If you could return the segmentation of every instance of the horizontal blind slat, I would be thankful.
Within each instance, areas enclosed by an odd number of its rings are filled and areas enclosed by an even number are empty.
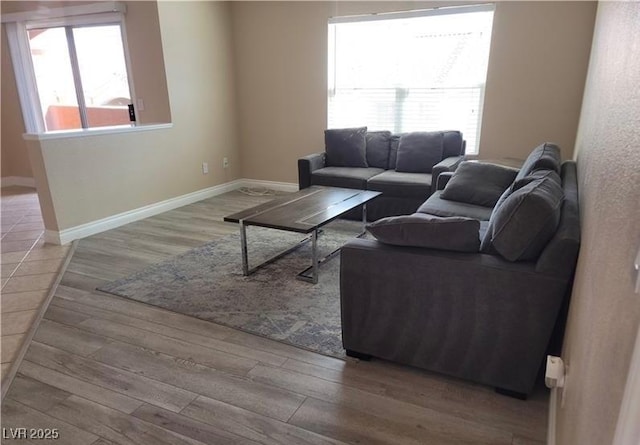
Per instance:
[[[366,126],[371,130],[389,130],[399,132],[449,130],[458,130],[464,133],[469,148],[477,146],[476,135],[478,131],[482,87],[472,87],[470,88],[450,88],[434,89],[418,88],[403,91],[402,98],[398,98],[396,89],[387,88],[369,89],[336,89],[329,98],[328,117],[329,128]]]

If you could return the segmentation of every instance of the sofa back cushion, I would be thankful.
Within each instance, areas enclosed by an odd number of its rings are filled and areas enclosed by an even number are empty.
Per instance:
[[[420,173],[431,173],[433,166],[438,163],[443,159],[443,143],[444,137],[443,132],[411,132],[401,136],[399,142],[395,170],[399,172]]]
[[[389,165],[390,145],[391,135],[390,131],[370,131],[366,133],[366,159],[369,167],[388,169]]]
[[[443,159],[448,157],[464,155],[464,145],[463,134],[459,131],[449,130],[443,132],[443,144],[442,157],[437,161],[439,162]],[[388,165],[387,169],[395,169],[397,164],[397,155],[401,136],[402,137],[410,133],[407,133],[390,134]]]
[[[501,196],[513,183],[518,171],[510,168],[488,163],[484,163],[473,161],[466,161],[461,163],[444,189],[441,195],[443,199],[467,203],[487,207],[494,207]]]
[[[399,134],[392,134],[390,140],[389,164],[388,167],[390,169],[395,169],[397,162],[397,155],[400,139],[400,138],[407,133],[403,133]]]
[[[481,250],[488,253],[496,253],[510,261],[527,261],[536,260],[556,231],[559,223],[564,195],[558,174],[552,170],[539,170],[520,180],[516,180],[510,188],[501,196],[492,213],[489,222],[489,227],[482,241]]]
[[[431,248],[435,249],[468,252],[478,252],[480,245],[479,233],[480,222],[474,219],[461,217],[441,217],[420,213],[383,218],[367,225],[367,229],[381,242],[394,245]]]
[[[325,140],[326,166],[333,167],[368,167],[366,156],[366,139],[367,127],[360,127],[356,128],[334,129],[325,130]]]
[[[459,156],[464,154],[463,136],[460,131],[443,131],[443,159],[448,157]]]
[[[561,175],[564,198],[559,225],[554,235],[540,255],[536,264],[536,272],[551,274],[565,278],[570,278],[575,269],[580,245],[580,216],[578,200],[577,178],[576,163],[572,161],[565,161],[561,166]]]
[[[559,174],[561,162],[560,150],[557,145],[550,143],[543,143],[532,151],[523,164],[515,180],[521,180],[536,170],[552,170]]]

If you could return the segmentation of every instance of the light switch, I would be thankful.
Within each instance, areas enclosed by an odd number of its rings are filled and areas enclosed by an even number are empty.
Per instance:
[[[138,111],[143,111],[144,109],[144,102],[142,98],[138,98],[140,99],[137,99],[137,107]]]

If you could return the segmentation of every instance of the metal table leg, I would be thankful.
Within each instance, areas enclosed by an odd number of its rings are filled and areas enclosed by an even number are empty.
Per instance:
[[[367,205],[366,203],[362,205],[362,224],[363,222],[362,232],[358,237],[363,235],[366,233],[367,215]]]
[[[240,219],[240,230],[241,246],[243,275],[246,276],[250,275],[260,268],[269,264],[295,250],[308,241],[312,242],[311,251],[311,258],[313,264],[297,275],[298,279],[312,283],[317,284],[319,280],[319,267],[340,253],[340,247],[322,258],[319,258],[318,245],[318,236],[323,233],[323,230],[317,228],[311,232],[311,235],[298,242],[297,244],[281,252],[253,267],[249,267],[247,241],[246,224]],[[360,237],[366,233],[366,208],[363,207],[363,232],[356,236]]]
[[[248,253],[246,233],[246,227],[243,220],[239,221],[240,226],[241,248],[242,260],[243,276],[249,276]]]
[[[312,234],[312,280],[313,284],[317,284],[318,282],[319,271],[318,268],[318,256],[317,245],[318,231],[319,230],[315,229]]]
[[[312,250],[317,253],[317,237],[321,231],[313,232],[312,235],[301,240],[295,245],[282,251],[254,266],[255,267],[250,267],[248,258],[247,229],[248,225],[241,221],[240,222],[240,235],[241,245],[242,267],[243,276],[249,276],[261,268],[294,251],[310,240],[314,240],[316,247]],[[313,278],[309,276],[306,281],[312,282]],[[321,260],[316,262],[320,264]],[[308,271],[311,267],[307,269]]]

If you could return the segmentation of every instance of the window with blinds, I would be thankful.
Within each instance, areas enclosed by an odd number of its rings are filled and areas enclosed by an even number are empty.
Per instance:
[[[397,133],[413,131],[461,130],[467,141],[467,153],[477,153],[481,123],[482,106],[487,72],[493,16],[493,5],[441,8],[432,10],[353,17],[340,17],[329,19],[328,128],[366,126],[371,130],[389,130]]]

